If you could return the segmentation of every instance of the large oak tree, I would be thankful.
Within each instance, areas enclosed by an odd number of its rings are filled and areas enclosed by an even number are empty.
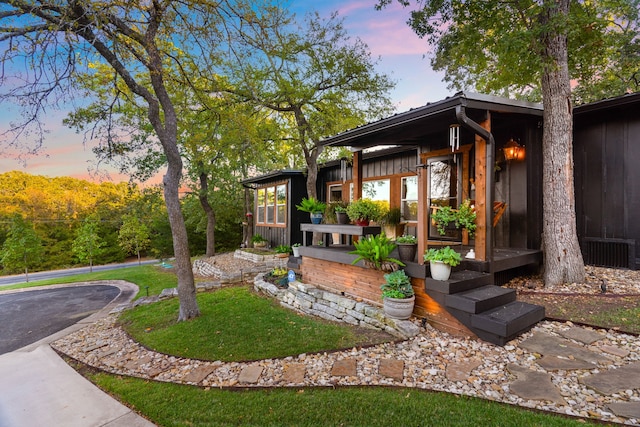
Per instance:
[[[640,40],[638,36],[638,0],[601,0],[589,1],[567,0],[418,0],[398,0],[403,6],[413,6],[409,24],[420,37],[425,37],[434,50],[432,64],[435,70],[443,70],[451,87],[457,89],[471,88],[483,92],[542,100],[544,107],[543,156],[543,210],[544,280],[547,285],[583,281],[585,272],[576,231],[573,167],[572,114],[572,84],[576,87],[573,96],[584,101],[607,95],[612,96],[639,89]],[[387,6],[395,0],[380,0],[377,7]]]
[[[216,29],[219,23],[234,13],[228,2],[154,0],[138,2],[111,2],[72,0],[68,1],[2,0],[0,4],[0,42],[4,45],[2,84],[7,90],[2,93],[3,98],[14,97],[26,107],[24,121],[13,129],[19,132],[32,123],[37,130],[47,106],[56,106],[71,93],[79,73],[91,72],[84,66],[98,62],[105,64],[115,72],[114,85],[123,82],[136,99],[145,105],[147,119],[153,128],[167,162],[167,170],[163,180],[165,201],[171,227],[180,302],[179,321],[199,316],[185,224],[180,205],[179,192],[183,163],[177,141],[178,117],[166,85],[167,69],[185,70],[184,81],[189,81],[189,70],[206,68],[204,51],[215,45]],[[22,64],[24,68],[21,74],[6,72],[15,69]]]

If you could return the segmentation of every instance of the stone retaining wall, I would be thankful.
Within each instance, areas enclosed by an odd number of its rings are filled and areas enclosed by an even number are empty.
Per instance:
[[[289,287],[284,289],[265,281],[262,274],[258,274],[254,280],[254,288],[258,291],[263,292],[278,299],[283,306],[305,314],[317,316],[329,320],[349,323],[353,325],[383,330],[397,337],[405,339],[419,334],[419,326],[408,320],[398,320],[387,317],[381,308],[327,291],[314,286],[296,281],[289,283]]]

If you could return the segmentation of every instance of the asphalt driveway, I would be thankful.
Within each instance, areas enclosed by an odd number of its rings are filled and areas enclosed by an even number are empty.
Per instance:
[[[72,325],[98,311],[104,307],[117,297],[120,291],[117,287],[106,285],[91,285],[87,286],[73,286],[50,289],[32,290],[0,295],[0,355],[26,346]]]

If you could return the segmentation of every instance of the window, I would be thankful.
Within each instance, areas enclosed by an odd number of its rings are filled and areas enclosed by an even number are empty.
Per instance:
[[[383,180],[377,180],[367,181],[363,182],[362,187],[362,197],[370,199],[376,201],[382,201],[387,202],[387,206],[389,205],[390,197],[390,179],[385,179]]]
[[[332,184],[334,185],[329,185],[329,201],[331,202],[335,202],[342,201],[342,184]]]
[[[403,177],[401,183],[401,211],[403,220],[408,221],[417,221],[418,207],[418,187],[417,176],[410,176],[406,177]]]
[[[287,187],[285,183],[257,189],[256,202],[256,223],[260,225],[286,225],[287,199]]]

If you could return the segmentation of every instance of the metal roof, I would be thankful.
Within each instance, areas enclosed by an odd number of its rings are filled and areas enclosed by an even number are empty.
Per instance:
[[[640,104],[640,91],[635,93],[627,94],[590,103],[574,107],[574,115],[579,115],[584,113],[618,107],[623,107],[635,104]]]
[[[241,181],[242,184],[261,183],[269,181],[272,181],[277,178],[284,178],[294,176],[302,176],[305,172],[304,170],[290,169],[286,169],[284,170],[279,170],[267,173],[267,174],[255,176]]]

